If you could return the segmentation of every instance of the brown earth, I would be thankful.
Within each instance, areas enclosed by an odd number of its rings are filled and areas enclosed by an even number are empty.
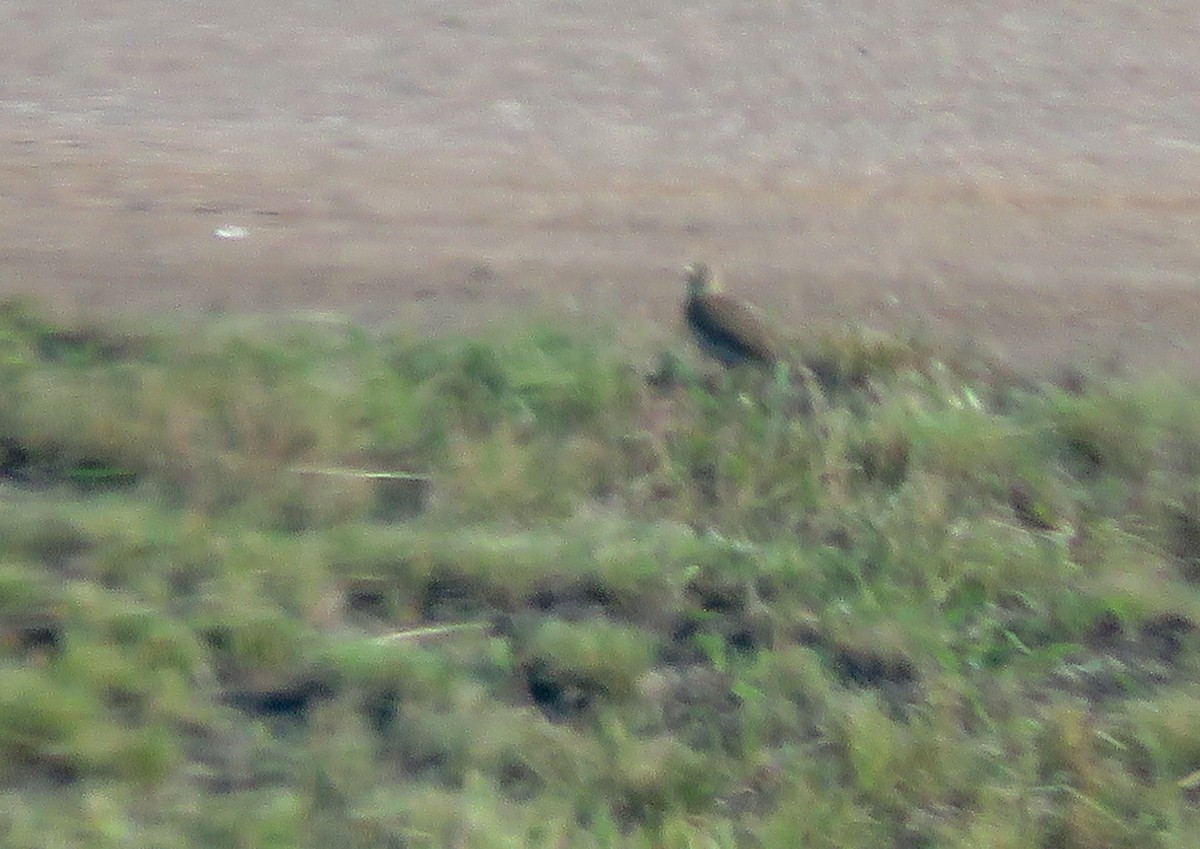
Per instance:
[[[72,313],[334,312],[436,332],[470,328],[543,310],[615,328],[629,342],[653,347],[674,334],[681,264],[701,255],[726,268],[731,287],[797,334],[849,320],[966,340],[1032,369],[1118,360],[1140,370],[1200,375],[1200,13],[1179,3],[1102,0],[926,0],[913,4],[740,0],[486,3],[479,0],[258,2],[115,0],[87,4],[0,2],[0,289],[0,295],[33,291]],[[245,228],[245,238],[220,238],[232,225]]]

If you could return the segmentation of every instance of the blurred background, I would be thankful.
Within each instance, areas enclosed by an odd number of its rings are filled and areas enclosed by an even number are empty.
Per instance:
[[[0,293],[37,292],[67,312],[164,313],[324,310],[436,332],[471,328],[536,308],[620,326],[632,345],[674,334],[681,264],[699,255],[725,268],[731,287],[795,333],[848,320],[966,340],[1031,369],[1065,360],[1200,372],[1200,208],[1200,11],[1178,3],[927,0],[917,4],[711,0],[664,6],[644,0],[608,2],[277,2],[114,0],[90,4],[0,2],[0,29],[10,36],[0,64]]]

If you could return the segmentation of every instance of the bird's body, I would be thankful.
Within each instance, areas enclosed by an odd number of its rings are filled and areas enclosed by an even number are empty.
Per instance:
[[[684,308],[684,320],[690,332],[703,351],[726,367],[745,365],[772,366],[779,358],[779,348],[771,333],[748,306],[720,292],[720,284],[714,272],[706,264],[698,263],[688,267],[686,274],[687,293]]]

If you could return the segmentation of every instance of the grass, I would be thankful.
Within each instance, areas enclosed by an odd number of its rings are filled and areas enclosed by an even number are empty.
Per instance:
[[[1186,847],[1200,826],[1200,390],[1169,381],[1074,375],[1041,383],[915,342],[848,330],[796,344],[790,371],[703,377],[669,352],[649,381],[603,335],[530,325],[476,339],[423,340],[367,333],[353,324],[242,321],[181,328],[60,327],[27,302],[0,305],[0,798],[0,841],[9,846],[914,847]],[[385,522],[375,478],[311,470],[397,472],[424,485],[419,516]]]

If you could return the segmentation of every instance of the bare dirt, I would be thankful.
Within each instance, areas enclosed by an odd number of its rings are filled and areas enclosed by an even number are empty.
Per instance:
[[[890,5],[864,0],[717,0],[664,4],[643,0],[486,2],[126,0],[0,2],[0,295],[35,292],[66,310],[87,314],[334,311],[431,333],[467,329],[543,310],[614,328],[631,343],[657,345],[675,334],[682,263],[700,255],[725,268],[731,288],[797,334],[849,320],[966,340],[1034,370],[1116,360],[1137,369],[1200,376],[1200,12],[1180,2],[1094,0],[935,0]]]

